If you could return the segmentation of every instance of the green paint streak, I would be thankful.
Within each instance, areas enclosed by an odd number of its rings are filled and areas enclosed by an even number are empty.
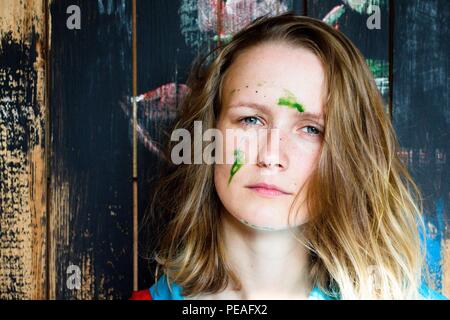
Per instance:
[[[272,231],[276,229],[269,227],[259,226],[252,224],[247,221],[243,219],[240,219],[241,222],[255,229],[271,231]]]
[[[225,44],[229,43],[233,38],[233,34],[222,34],[224,35],[220,35],[220,41],[224,43]],[[219,37],[218,35],[214,35],[213,37],[213,41],[217,42],[219,41]]]
[[[375,78],[386,77],[390,76],[389,75],[389,64],[388,62],[384,60],[370,59],[366,59],[366,61]]]
[[[385,0],[345,0],[346,4],[353,10],[363,15],[367,14],[371,14],[368,11],[371,5],[386,7],[387,1]]]
[[[332,26],[336,24],[341,17],[345,12],[346,10],[344,5],[340,5],[329,12],[323,19],[324,22]]]
[[[231,168],[230,175],[228,182],[228,186],[230,183],[232,178],[243,165],[244,163],[244,156],[242,151],[238,149],[237,148],[234,152],[234,155],[235,159],[233,164]]]
[[[389,65],[388,61],[375,59],[366,59],[367,64],[369,67],[374,77],[377,86],[380,92],[383,96],[384,97],[386,97],[389,91]]]
[[[295,97],[290,91],[286,90],[285,91],[286,95],[283,97],[279,98],[278,102],[278,106],[279,105],[285,106],[296,109],[300,112],[304,112],[305,111],[303,105],[298,102],[297,102]]]

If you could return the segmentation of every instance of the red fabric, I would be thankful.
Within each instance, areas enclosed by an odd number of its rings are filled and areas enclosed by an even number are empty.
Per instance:
[[[131,300],[152,300],[152,298],[150,294],[150,290],[149,289],[145,289],[145,290],[134,291],[132,292],[132,296],[128,299]]]

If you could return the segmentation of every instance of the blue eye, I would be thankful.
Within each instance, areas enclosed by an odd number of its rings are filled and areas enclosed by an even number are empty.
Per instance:
[[[307,128],[306,132],[306,134],[307,133],[314,136],[316,135],[320,135],[321,131],[315,127],[313,126],[306,126],[302,128],[302,132],[303,131],[305,132],[303,129]]]
[[[245,126],[246,125],[256,125],[256,122],[254,121],[260,121],[257,117],[251,116],[247,117],[245,117],[241,119],[240,118],[240,122],[243,122]]]

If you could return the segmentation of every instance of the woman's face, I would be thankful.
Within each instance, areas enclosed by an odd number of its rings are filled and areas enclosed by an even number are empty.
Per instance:
[[[305,204],[300,203],[304,198],[305,188],[299,194],[300,198],[293,207],[293,215],[288,225],[288,215],[290,207],[299,191],[317,165],[324,130],[322,98],[324,87],[324,72],[320,60],[311,52],[305,49],[293,47],[283,43],[266,43],[247,50],[238,55],[226,74],[223,84],[222,104],[217,126],[224,138],[224,143],[218,146],[218,151],[223,152],[224,162],[215,165],[214,177],[216,190],[226,211],[241,222],[255,229],[268,230],[277,230],[300,225],[306,222],[308,215]],[[234,134],[235,138],[226,138],[227,132]],[[278,190],[267,188],[262,184],[275,186]]]

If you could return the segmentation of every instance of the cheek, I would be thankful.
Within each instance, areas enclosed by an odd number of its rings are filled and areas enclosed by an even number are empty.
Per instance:
[[[310,175],[316,167],[319,159],[320,153],[320,143],[313,142],[309,141],[301,141],[294,144],[290,147],[291,152],[289,172],[290,170],[293,174],[293,178],[295,175],[295,184],[300,187]]]
[[[290,150],[294,151],[294,156],[298,159],[303,158],[307,160],[317,160],[318,156],[320,152],[322,141],[317,137],[310,137],[304,136],[298,137],[298,135],[295,139],[291,139],[291,143],[289,145]]]
[[[227,135],[224,135],[221,144],[218,144],[217,149],[221,152],[217,163],[226,165],[217,168],[218,172],[222,173],[226,172],[227,175],[232,178],[249,165],[254,163],[257,153],[257,148],[258,144],[255,139],[256,135],[254,132],[248,132],[241,130],[237,130],[229,129]]]

